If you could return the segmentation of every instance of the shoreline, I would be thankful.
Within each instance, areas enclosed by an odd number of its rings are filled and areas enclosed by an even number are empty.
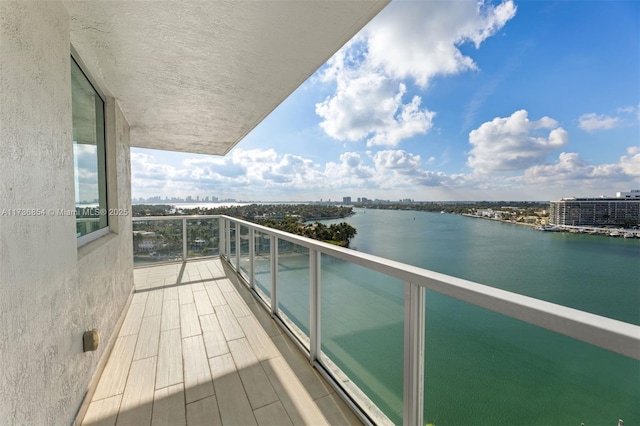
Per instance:
[[[501,219],[492,218],[473,215],[468,213],[462,213],[459,215],[463,216],[477,219],[481,219],[493,221],[507,224],[511,224],[530,227],[533,228],[540,225],[535,224],[520,222],[509,221]]]
[[[576,234],[602,236],[629,239],[640,239],[640,230],[627,229],[623,228],[607,228],[591,226],[557,226],[557,229],[541,229],[540,227],[545,225],[532,224],[528,223],[516,222],[499,219],[478,216],[466,213],[462,213],[461,216],[479,219],[489,220],[502,223],[526,226],[535,230],[539,230],[545,232],[556,232]]]

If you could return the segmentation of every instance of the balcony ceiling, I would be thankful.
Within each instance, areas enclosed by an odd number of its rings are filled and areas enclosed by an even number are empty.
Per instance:
[[[389,0],[355,1],[279,1],[65,1],[71,20],[71,41],[83,62],[98,81],[104,81],[104,94],[116,98],[131,127],[131,145],[137,147],[218,155],[224,155],[385,6]]]

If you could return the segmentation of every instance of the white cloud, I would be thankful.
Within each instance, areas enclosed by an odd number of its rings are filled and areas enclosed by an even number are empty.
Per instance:
[[[637,124],[640,119],[640,107],[628,106],[624,107],[616,108],[616,115],[611,115],[592,113],[587,113],[580,116],[578,120],[580,128],[588,132],[592,132],[600,130],[605,130]]]
[[[564,146],[568,140],[568,133],[558,125],[556,121],[548,117],[544,117],[537,121],[529,121],[527,110],[520,110],[505,118],[497,117],[491,121],[483,123],[479,128],[469,132],[469,142],[474,146],[469,153],[467,164],[478,173],[506,172],[523,170],[534,165],[544,163],[549,153]],[[548,134],[544,135],[548,129]]]
[[[397,170],[404,173],[411,172],[417,169],[421,161],[420,155],[411,154],[402,150],[384,150],[376,153],[373,158],[377,169],[381,170],[386,169],[393,170]]]
[[[395,117],[391,117],[383,128],[375,132],[375,135],[367,140],[367,146],[397,146],[403,139],[407,139],[419,134],[425,134],[431,129],[433,118],[436,113],[426,110],[420,110],[421,98],[415,95],[409,104],[399,105],[399,112]]]
[[[401,140],[425,133],[431,129],[435,113],[421,108],[421,98],[415,95],[407,105],[402,102],[407,88],[403,83],[397,84],[377,72],[363,73],[357,71],[346,71],[337,76],[337,90],[335,95],[316,105],[316,113],[325,120],[319,124],[329,136],[338,140],[359,141],[371,135],[367,142],[367,146],[383,145],[388,146],[396,146]]]
[[[635,110],[636,109],[632,106],[625,106],[627,107],[623,107],[617,108],[617,112],[622,113],[633,113]]]
[[[621,157],[619,163],[592,165],[582,159],[578,153],[561,153],[554,164],[537,165],[527,169],[519,180],[528,184],[550,183],[563,186],[565,182],[588,184],[597,187],[609,187],[610,191],[634,180],[634,177],[640,176],[640,148],[633,147],[627,149],[627,155]]]
[[[640,177],[640,147],[635,146],[627,148],[627,155],[622,156],[620,159],[620,166],[627,175],[636,177]]]
[[[441,1],[405,2],[401,1],[392,3],[365,29],[368,40],[368,55],[367,59],[371,66],[383,69],[387,75],[399,79],[412,78],[420,87],[427,87],[433,76],[453,74],[478,68],[472,58],[463,55],[457,46],[471,41],[477,49],[482,42],[500,30],[516,14],[516,6],[509,0],[494,6],[483,2],[465,1],[445,2]]]
[[[363,160],[359,154],[355,152],[346,152],[341,154],[339,162],[329,162],[325,165],[324,174],[326,178],[329,182],[334,182],[338,181],[342,184],[353,185],[358,186],[363,184],[375,176],[375,170],[370,166],[365,165]]]
[[[458,175],[450,176],[443,172],[427,170],[422,167],[422,163],[421,156],[407,152],[403,150],[385,150],[375,153],[372,158],[375,166],[377,181],[381,188],[401,188],[412,187],[418,189],[422,187],[429,187],[446,186],[461,181],[462,177]]]
[[[189,175],[187,170],[181,170],[169,165],[161,164],[156,163],[154,156],[147,154],[131,152],[131,160],[132,180],[137,179],[143,180],[147,179],[154,180],[161,180],[165,179],[170,180],[180,180]]]
[[[214,195],[220,197],[264,199],[272,197],[276,194],[283,194],[279,198],[294,197],[298,194],[343,190],[364,190],[376,192],[382,189],[397,189],[407,196],[412,191],[418,191],[422,188],[444,186],[460,180],[457,176],[449,176],[442,172],[425,170],[420,156],[400,150],[387,150],[366,153],[350,152],[342,153],[337,161],[317,163],[307,158],[290,154],[278,154],[273,149],[248,151],[236,148],[225,157],[194,158],[183,161],[182,167],[178,167],[156,164],[156,159],[151,155],[132,153],[133,187],[133,197],[148,196]]]
[[[477,67],[473,60],[460,52],[459,45],[468,42],[473,43],[477,49],[484,40],[498,31],[515,15],[516,8],[511,0],[496,5],[467,1],[445,2],[394,2],[377,17],[353,40],[331,58],[318,76],[320,81],[336,83],[336,93],[316,105],[316,114],[324,120],[319,124],[329,136],[338,140],[359,141],[367,138],[367,146],[381,146],[396,147],[402,140],[426,133],[432,128],[435,113],[422,106],[421,96],[414,96],[405,104],[404,97],[407,92],[407,85],[402,80],[411,78],[419,87],[426,88],[432,78],[438,75],[454,74]]]
[[[584,114],[579,118],[579,127],[583,130],[588,132],[592,132],[598,130],[602,130],[611,129],[619,126],[621,121],[618,117],[613,117],[607,116],[603,114],[599,115],[595,113],[590,113]]]
[[[593,195],[636,187],[640,180],[640,147],[630,147],[617,163],[592,165],[575,153],[563,151],[554,162],[533,165],[517,175],[496,179],[495,174],[451,174],[432,168],[435,159],[424,160],[420,155],[402,150],[387,150],[343,153],[334,161],[319,163],[299,155],[281,154],[272,149],[264,150],[244,150],[236,148],[225,157],[192,158],[175,167],[158,163],[154,156],[132,152],[132,181],[133,197],[205,195],[227,198],[265,200],[304,200],[353,194],[390,199],[411,198],[420,200],[435,199],[474,199],[480,191],[486,195],[482,198],[545,199],[576,194]],[[550,119],[534,121],[529,127],[551,126],[556,123]],[[232,176],[228,171],[234,169],[243,171]],[[514,128],[519,128],[523,123],[512,123]]]

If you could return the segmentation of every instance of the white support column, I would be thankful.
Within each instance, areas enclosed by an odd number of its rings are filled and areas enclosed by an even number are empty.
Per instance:
[[[406,281],[404,296],[404,380],[403,403],[403,426],[423,425],[423,406],[424,400],[423,396],[424,376],[424,343],[425,321],[425,288]]]
[[[220,217],[218,220],[218,236],[219,234],[218,248],[220,257],[225,257],[226,255],[226,235],[225,222],[224,218]]]
[[[271,315],[277,315],[278,307],[278,288],[277,284],[278,278],[278,239],[275,235],[270,235],[270,249],[271,283]]]
[[[250,288],[255,289],[255,232],[253,228],[249,228],[249,280]]]
[[[235,233],[235,265],[236,271],[240,274],[240,260],[241,238],[241,228],[240,224],[236,222],[234,227]]]
[[[186,218],[182,218],[182,225],[183,249],[182,260],[185,261],[187,260],[187,222]]]
[[[321,260],[321,253],[313,249],[309,249],[309,275],[310,287],[309,291],[310,323],[310,362],[312,363],[320,359],[321,349]]]
[[[225,219],[225,223],[226,243],[225,241],[226,246],[225,250],[227,259],[231,264],[231,250],[230,252],[231,246],[231,223],[229,219]]]

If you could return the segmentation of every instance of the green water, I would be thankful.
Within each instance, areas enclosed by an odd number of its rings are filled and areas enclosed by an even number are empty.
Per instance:
[[[614,425],[622,418],[626,425],[640,424],[640,363],[635,361],[432,292],[427,292],[425,347],[425,422],[439,425],[474,424],[531,425]],[[346,220],[359,231],[352,243],[354,249],[635,324],[640,324],[640,241],[571,234],[537,232],[525,227],[453,215],[405,211],[358,210],[358,214]],[[403,282],[323,255],[322,263],[322,350],[395,423],[402,423]],[[279,267],[280,308],[304,331],[308,332],[308,258],[302,254],[283,256]]]

